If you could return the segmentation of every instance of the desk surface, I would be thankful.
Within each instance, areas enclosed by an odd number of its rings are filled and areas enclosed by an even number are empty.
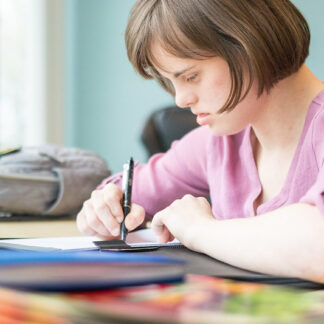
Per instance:
[[[202,254],[197,253],[184,249],[164,249],[162,248],[157,251],[149,252],[145,254],[162,254],[173,257],[180,258],[186,261],[186,273],[190,273],[226,277],[231,279],[248,280],[263,283],[281,284],[293,286],[301,288],[318,289],[323,289],[323,285],[293,278],[282,278],[259,274],[231,266]],[[0,222],[0,238],[26,238],[49,237],[60,237],[83,236],[78,230],[74,219],[66,219],[54,220],[47,219],[42,221],[8,221]]]
[[[226,299],[229,306],[232,299],[235,307],[240,304],[244,306],[242,318],[237,321],[251,319],[250,314],[255,313],[255,309],[266,309],[266,315],[272,314],[267,309],[272,307],[277,315],[278,309],[272,305],[275,300],[279,299],[279,304],[285,305],[279,310],[287,312],[286,305],[304,305],[304,297],[296,290],[278,291],[271,289],[260,297],[260,289],[250,285],[244,286],[239,283],[228,283],[220,281],[216,278],[210,277],[197,284],[193,281],[193,287],[188,284],[171,286],[167,289],[157,291],[157,286],[139,288],[135,287],[135,291],[139,299],[134,299],[134,290],[123,289],[124,295],[109,291],[98,293],[101,303],[105,305],[105,313],[87,300],[95,300],[90,293],[82,298],[80,306],[76,308],[75,300],[70,296],[49,296],[45,294],[29,295],[30,293],[4,289],[0,286],[0,304],[21,312],[22,310],[29,316],[44,316],[63,319],[62,317],[71,315],[71,319],[79,316],[83,321],[86,317],[91,323],[98,315],[98,323],[106,323],[113,319],[118,323],[125,323],[124,314],[129,315],[135,320],[131,323],[141,323],[136,316],[145,317],[148,309],[156,310],[157,297],[161,304],[161,309],[157,309],[156,314],[150,314],[156,319],[165,314],[184,323],[191,323],[195,322],[206,323],[224,322],[219,316],[228,316],[223,313],[219,314],[217,311]],[[0,237],[5,238],[17,237],[72,236],[80,236],[75,220],[16,221],[0,222]],[[201,255],[191,254],[190,258],[194,274],[198,265],[204,271],[209,269],[215,273],[215,269],[226,265]],[[190,307],[175,314],[175,305],[182,304]],[[317,323],[322,322],[324,317],[324,302],[321,306],[321,313],[316,315],[321,319]],[[61,303],[62,314],[58,313],[59,308],[53,311],[53,304]],[[239,293],[229,300],[229,291]],[[168,255],[176,250],[158,251]],[[179,252],[185,260],[188,253],[184,251]],[[234,274],[234,268],[227,268],[228,274]],[[41,301],[35,310],[34,299]],[[85,312],[85,303],[88,303],[89,314]],[[3,306],[0,310],[0,319],[4,315]],[[243,295],[247,288],[250,292],[247,297]],[[6,319],[10,319],[15,313],[11,312]],[[237,320],[239,314],[235,313],[233,319]],[[253,295],[250,291],[255,291],[258,299]],[[286,289],[286,287],[277,287],[276,289]],[[81,299],[80,294],[76,294],[77,298]],[[289,303],[282,303],[283,298]],[[323,294],[319,300],[324,301]],[[226,288],[226,294],[221,292]],[[205,301],[201,300],[197,303],[202,298],[208,299]],[[196,300],[196,304],[189,302]],[[294,315],[294,308],[290,311]],[[34,314],[27,314],[28,310]],[[262,290],[268,286],[263,285]],[[132,302],[128,296],[132,296]]]
[[[35,221],[6,221],[0,222],[0,238],[11,238],[52,237],[77,236],[83,235],[78,231],[75,220],[67,219],[69,220],[53,220]]]

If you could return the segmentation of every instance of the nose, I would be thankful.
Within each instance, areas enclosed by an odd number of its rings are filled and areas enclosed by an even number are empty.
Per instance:
[[[197,101],[197,97],[196,94],[191,91],[187,91],[184,89],[176,89],[175,100],[177,106],[181,108],[185,108],[193,106]]]

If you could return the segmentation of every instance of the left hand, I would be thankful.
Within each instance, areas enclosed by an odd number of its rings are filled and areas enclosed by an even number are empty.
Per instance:
[[[160,243],[171,241],[176,238],[184,245],[189,248],[194,250],[198,250],[198,245],[199,241],[204,239],[204,233],[211,222],[215,222],[216,220],[212,213],[210,205],[206,199],[202,197],[195,197],[191,195],[186,195],[181,199],[175,200],[171,205],[156,214],[155,215],[152,221],[152,229],[158,237]]]

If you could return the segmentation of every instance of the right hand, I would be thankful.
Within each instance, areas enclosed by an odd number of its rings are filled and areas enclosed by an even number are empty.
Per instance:
[[[121,203],[123,195],[122,191],[116,184],[108,183],[103,189],[92,191],[91,198],[84,202],[83,206],[77,217],[77,224],[79,231],[86,235],[93,236],[97,236],[109,240],[118,238],[120,235],[120,224],[124,218]],[[130,212],[125,219],[126,228],[130,231],[142,224],[145,218],[145,211],[143,207],[136,204],[132,203]]]

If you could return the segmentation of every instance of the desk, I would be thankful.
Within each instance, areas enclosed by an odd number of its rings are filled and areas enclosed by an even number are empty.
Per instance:
[[[42,221],[38,220],[24,221],[0,221],[0,238],[10,238],[49,237],[79,236],[83,235],[78,231],[75,219],[60,219],[58,220],[53,218],[53,220],[47,219]]]
[[[286,316],[293,316],[297,306],[303,311],[308,307],[309,299],[307,293],[304,297],[303,291],[292,290],[283,286],[275,288],[251,284],[235,283],[228,282],[212,277],[192,277],[190,274],[186,283],[178,285],[164,285],[160,288],[153,285],[146,287],[137,287],[118,290],[70,294],[59,294],[33,293],[11,290],[0,287],[0,322],[9,322],[17,316],[31,322],[44,323],[55,322],[86,323],[90,322],[101,323],[141,323],[160,319],[160,323],[223,323],[227,320],[232,320],[237,323],[249,322],[257,311],[270,316],[272,324],[277,318],[271,318],[272,310],[277,317],[278,309]],[[80,236],[74,219],[47,220],[42,221],[5,221],[0,223],[0,237]],[[158,253],[190,260],[188,272],[199,273],[207,273],[211,271],[215,274],[225,266],[230,275],[234,275],[239,270],[205,256],[183,250],[161,250],[148,253]],[[324,317],[324,291],[316,298],[316,314],[318,323],[322,322]],[[229,300],[229,293],[234,294],[233,298]],[[224,313],[224,302],[226,302],[226,312]],[[233,310],[234,314],[229,311],[229,307]],[[321,302],[319,310],[317,304]],[[313,323],[310,319],[307,323]]]
[[[188,274],[195,274],[211,276],[218,276],[231,279],[240,280],[249,280],[253,282],[288,285],[294,287],[310,289],[323,289],[324,285],[292,278],[285,278],[265,275],[256,273],[235,267],[214,259],[205,255],[191,251],[185,248],[177,249],[160,248],[159,250],[150,252],[141,252],[145,254],[160,254],[175,258],[179,258],[187,262],[185,272]],[[77,228],[75,219],[47,219],[46,220],[22,221],[6,221],[0,222],[0,238],[26,238],[49,237],[61,237],[82,236]]]

